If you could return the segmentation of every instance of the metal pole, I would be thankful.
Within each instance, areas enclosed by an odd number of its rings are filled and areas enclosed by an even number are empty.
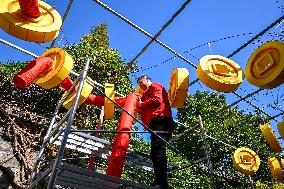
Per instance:
[[[65,129],[60,148],[58,152],[57,157],[54,163],[53,169],[49,180],[47,188],[50,189],[54,189],[55,183],[56,178],[59,171],[60,166],[64,153],[66,144],[67,144],[68,135],[69,135],[73,122],[75,116],[76,110],[80,97],[84,83],[86,77],[90,62],[90,59],[88,59],[85,65],[84,69],[82,73],[81,79],[76,96],[67,122],[67,126]]]
[[[40,163],[41,159],[42,156],[47,143],[50,139],[57,131],[60,128],[61,124],[68,118],[66,117],[70,115],[70,110],[68,111],[58,123],[54,124],[59,110],[66,99],[71,92],[75,87],[79,81],[79,79],[76,79],[73,84],[70,88],[67,93],[62,99],[58,101],[56,108],[53,114],[53,116],[46,133],[44,139],[43,143],[40,148],[38,155],[37,155],[35,163],[32,170],[31,175],[29,182],[30,185],[33,181],[36,174],[37,168]],[[53,131],[51,130],[53,129]],[[52,134],[51,132],[52,131]]]
[[[248,178],[250,185],[251,189],[254,189],[254,185],[253,180],[250,174],[248,177]]]
[[[159,135],[157,134],[151,129],[144,124],[136,117],[130,113],[124,108],[117,103],[109,97],[104,94],[105,93],[100,90],[95,86],[94,87],[94,88],[98,93],[106,98],[116,105],[117,107],[126,113],[140,124],[148,131],[149,131],[150,134],[152,134],[161,140],[167,145],[175,152],[186,158],[188,160],[190,159],[176,148],[173,146]]]
[[[147,131],[126,131],[110,130],[77,130],[73,129],[69,132],[77,133],[75,132],[89,133],[93,132],[98,133],[144,133],[149,134],[149,132]],[[170,133],[166,131],[153,131],[153,133],[161,133],[165,134],[166,133]]]
[[[187,129],[182,133],[178,135],[177,135],[170,140],[169,139],[169,143],[170,143],[175,140],[176,140],[182,136],[190,131],[197,129],[198,126],[189,127],[189,126],[183,123],[177,122],[179,121],[174,120],[174,122],[175,122],[179,125],[181,125],[187,128],[189,129]],[[206,137],[217,142],[218,143],[220,143],[234,149],[237,149],[237,147],[233,146],[211,136],[212,135],[205,134]]]
[[[37,168],[40,163],[41,159],[42,156],[47,143],[49,140],[58,130],[62,124],[67,118],[70,112],[70,110],[68,111],[58,123],[54,124],[58,113],[60,108],[70,92],[71,91],[75,88],[75,86],[78,81],[76,82],[75,81],[72,87],[71,87],[66,96],[62,99],[58,101],[57,105],[50,123],[46,133],[44,137],[44,140],[41,146],[38,154],[36,158],[35,163],[32,170],[30,179],[28,183],[31,184],[33,181],[36,174]],[[52,129],[54,129],[52,133],[51,134]]]
[[[202,134],[203,146],[204,144],[205,150],[205,154],[207,161],[208,168],[210,176],[211,185],[211,189],[212,188],[214,189],[215,187],[213,177],[213,173],[212,166],[210,158],[210,154],[209,153],[207,144],[206,139],[206,132],[204,127],[203,124],[201,116],[199,114],[198,118],[199,116],[199,121]]]
[[[92,86],[93,88],[94,86],[94,85],[104,88],[105,86],[104,85],[99,83],[94,80],[90,80],[89,78],[86,78],[86,82]],[[121,97],[125,97],[125,95],[121,94],[116,91],[114,91],[115,93],[116,94]],[[76,76],[80,75],[79,74],[73,71],[71,71],[71,75],[72,74]]]

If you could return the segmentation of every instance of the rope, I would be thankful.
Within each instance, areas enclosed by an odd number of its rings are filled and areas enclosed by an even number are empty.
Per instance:
[[[35,58],[39,57],[38,56],[22,48],[7,41],[0,38],[0,42],[13,48],[22,52]]]
[[[247,35],[251,35],[253,33],[242,33],[244,34],[239,34],[225,37],[215,40],[204,43],[200,45],[194,47],[190,49],[183,52],[184,54],[188,54],[192,56],[194,58],[198,60],[200,59],[198,58],[192,54],[188,52],[199,48],[200,48],[208,44],[209,43],[214,43],[224,40],[233,38]],[[137,73],[139,72],[148,70],[154,68],[163,64],[167,62],[176,58],[176,56],[174,56],[160,63],[150,67],[146,68],[145,68],[141,70],[130,72],[131,73]],[[141,66],[140,68],[142,68]]]
[[[155,36],[153,36],[147,32],[118,13],[113,10],[109,7],[98,0],[93,0],[100,5],[105,9],[121,19],[136,29],[141,32],[145,35],[151,38],[151,41],[131,60],[123,71],[118,74],[114,77],[114,80],[117,76],[118,75],[120,75],[126,72],[129,68],[133,66],[133,63],[137,60],[140,55],[144,53],[149,46],[155,41],[162,46],[171,52],[176,56],[180,58],[194,67],[197,68],[197,66],[192,63],[181,55],[157,39],[157,38],[163,31],[180,13],[187,5],[191,0],[187,0],[180,8],[171,18],[158,32]]]
[[[244,48],[254,41],[256,39],[264,34],[270,29],[276,25],[276,24],[280,22],[284,19],[284,15],[283,15],[263,30],[251,39],[244,44],[229,55],[228,54],[227,58],[230,58],[239,52]]]
[[[70,0],[65,12],[62,19],[62,24],[60,30],[61,32],[62,30],[61,29],[67,16],[69,12],[69,10],[70,10],[74,0]],[[51,47],[53,47],[55,43],[56,39],[56,37],[52,42],[50,46]]]

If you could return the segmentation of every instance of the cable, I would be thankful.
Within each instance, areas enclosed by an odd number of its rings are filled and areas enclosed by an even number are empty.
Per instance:
[[[242,33],[244,34],[239,34],[225,37],[205,43],[202,44],[194,47],[190,49],[183,52],[184,54],[188,54],[192,56],[194,58],[198,60],[199,60],[198,58],[193,55],[194,54],[192,54],[188,52],[204,46],[208,44],[209,43],[215,43],[223,40],[230,39],[236,37],[238,37],[246,35],[250,35],[253,33]],[[141,70],[130,72],[131,73],[135,73],[148,70],[152,68],[154,68],[167,62],[176,58],[176,56],[174,56],[160,63],[150,67],[146,68],[145,68]],[[140,68],[142,68],[141,66]]]
[[[24,49],[20,47],[9,42],[5,40],[0,38],[0,42],[9,46],[26,54],[31,56],[35,58],[39,57],[38,56],[32,53],[31,52]]]
[[[129,62],[125,70],[118,74],[116,75],[120,75],[125,72],[126,72],[127,69],[129,69],[137,58],[147,49],[150,44],[155,41],[162,46],[171,52],[176,56],[180,58],[191,65],[196,68],[197,66],[192,63],[181,55],[157,39],[157,38],[162,32],[175,18],[186,6],[191,0],[187,0],[180,8],[171,18],[159,31],[155,36],[153,36],[138,26],[127,19],[123,16],[116,12],[112,9],[98,0],[93,0],[105,9],[121,19],[136,29],[141,32],[145,35],[151,38],[151,40],[140,52],[136,57]]]
[[[67,16],[69,12],[69,10],[70,10],[74,0],[70,0],[65,12],[62,19],[62,24],[60,28],[60,31],[62,27]],[[50,46],[51,47],[53,47],[55,43],[56,39],[56,37],[52,42]]]

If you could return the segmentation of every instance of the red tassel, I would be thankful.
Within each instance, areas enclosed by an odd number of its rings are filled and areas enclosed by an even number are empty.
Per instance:
[[[41,13],[40,13],[39,9],[38,0],[19,0],[19,2],[22,15],[23,13],[26,16],[30,17],[35,18],[39,17]]]

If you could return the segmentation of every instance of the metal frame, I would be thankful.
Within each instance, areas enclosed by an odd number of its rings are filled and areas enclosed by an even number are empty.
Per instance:
[[[74,103],[70,111],[56,124],[54,124],[57,116],[58,111],[63,102],[67,97],[68,93],[69,94],[79,81],[79,79],[75,81],[73,85],[63,100],[59,102],[52,119],[50,124],[39,153],[37,157],[35,165],[33,169],[30,182],[34,181],[31,185],[40,181],[39,178],[42,179],[46,176],[51,172],[51,175],[48,184],[48,188],[53,189],[55,185],[55,181],[59,170],[65,147],[67,142],[68,134],[74,130],[71,129],[73,120],[80,95],[87,72],[89,65],[89,59],[85,65],[84,69],[80,75],[81,79]],[[154,37],[142,29],[111,9],[107,6],[98,0],[96,0],[97,3],[107,10],[111,12],[129,24],[133,27],[141,32],[151,38],[151,40],[138,54],[130,63],[129,61],[128,67],[131,66],[138,57],[145,52],[148,47],[155,41],[162,46],[192,66],[196,68],[196,66],[188,60],[160,41],[157,38],[162,32],[174,19],[185,7],[191,0],[187,0],[182,6],[161,29]],[[40,163],[41,156],[43,155],[44,148],[54,134],[57,138],[64,131],[64,135],[59,152],[52,169],[46,170],[43,175],[38,178],[35,179],[35,175],[36,173],[37,167]],[[201,116],[199,116],[200,125],[201,129],[203,144],[205,145],[205,153],[209,170],[211,181],[211,187],[214,188],[212,164],[211,164],[209,152],[207,147],[206,136],[206,132],[203,126]],[[229,58],[241,51],[244,48],[266,32],[275,25],[284,19],[284,15],[283,15],[251,39],[229,55],[227,57]],[[135,117],[128,112],[122,107],[118,105],[119,109],[120,108],[146,128],[150,133],[158,136],[162,140],[170,147],[176,152],[183,156],[185,156],[181,153],[169,143],[165,141],[155,132],[148,128]],[[218,111],[220,112],[242,101],[247,101],[245,99],[261,91],[261,88],[243,97],[235,93],[233,93],[241,99]],[[10,46],[34,57],[38,57],[38,56],[25,50],[2,39],[0,39],[0,42]],[[65,121],[68,116],[67,127],[63,130],[59,130],[61,124]],[[72,4],[73,0],[71,0],[68,6],[64,16],[66,17],[70,8]],[[284,114],[283,112],[275,116],[268,116],[269,120]],[[249,180],[253,189],[253,182],[250,176]],[[250,103],[249,104],[258,110],[260,110],[258,107]],[[193,81],[190,85],[197,83],[198,79]],[[100,130],[93,130],[93,132],[103,132]],[[95,89],[100,93],[102,91]],[[110,99],[110,100],[117,105],[115,102]],[[210,137],[208,138],[214,139],[214,137]],[[114,132],[112,131],[104,131],[107,132]],[[60,134],[56,133],[58,130]],[[52,44],[53,46],[55,39]]]
[[[161,33],[163,31],[164,27],[167,27],[173,20],[185,7],[185,6],[191,1],[187,0],[182,6],[162,28],[155,36],[153,36],[120,14],[115,11],[105,4],[98,0],[92,0],[94,1],[101,6],[106,10],[110,12],[122,20],[142,33],[148,37],[152,39],[151,40],[138,54],[134,59],[130,61],[127,67],[128,69],[129,65],[133,64],[135,60],[137,60],[140,55],[148,48],[150,44],[155,41],[156,42],[160,45],[174,54],[175,56],[180,58],[184,61],[192,66],[192,67],[197,68],[197,66],[169,47],[162,42],[157,39],[157,38]],[[253,37],[227,56],[227,58],[230,58],[239,52],[250,44],[259,37],[266,33],[267,31],[276,25],[280,22],[282,22],[284,18],[284,15],[283,15],[277,19],[272,23]],[[249,97],[245,97],[245,98],[238,94],[234,92],[233,94],[240,98],[240,101],[244,101],[259,111],[263,113],[269,117],[274,118],[266,113],[250,102],[245,100],[245,99]],[[197,79],[193,81],[188,85],[190,86],[194,84],[199,81],[198,77]],[[252,94],[256,94],[262,90],[263,89],[259,89],[251,93]],[[248,96],[251,94],[246,95]]]
[[[77,107],[80,96],[86,77],[90,62],[90,60],[88,59],[83,70],[79,76],[75,81],[67,93],[58,103],[50,123],[45,137],[44,136],[44,141],[37,156],[31,175],[29,182],[29,189],[36,187],[43,180],[49,177],[47,188],[51,189],[55,188],[56,179],[57,179],[59,172],[61,172],[61,163],[63,159],[63,155],[67,144],[68,135],[73,132],[75,133],[80,132],[80,133],[89,132],[99,132],[116,133],[120,133],[119,131],[107,130],[76,130],[72,129],[73,120],[76,112],[76,107]],[[59,151],[55,159],[48,163],[53,163],[51,167],[46,170],[40,175],[37,174],[37,170],[39,166],[42,162],[42,157],[44,153],[44,150],[48,143],[56,140],[60,135],[63,135],[60,146]],[[71,109],[57,122],[55,121],[58,117],[58,113],[60,108],[70,93],[75,87],[79,82],[79,86],[77,90],[76,96]],[[128,112],[122,107],[115,102],[114,103],[118,106],[124,111],[132,117],[142,124],[139,120]],[[64,129],[60,129],[60,127],[67,119],[67,125]],[[131,131],[125,133],[145,133],[147,132],[141,131]],[[132,153],[139,155],[143,155],[143,153],[132,150],[131,154]],[[160,137],[157,133],[162,133],[158,131],[156,132],[149,129],[151,133]]]

